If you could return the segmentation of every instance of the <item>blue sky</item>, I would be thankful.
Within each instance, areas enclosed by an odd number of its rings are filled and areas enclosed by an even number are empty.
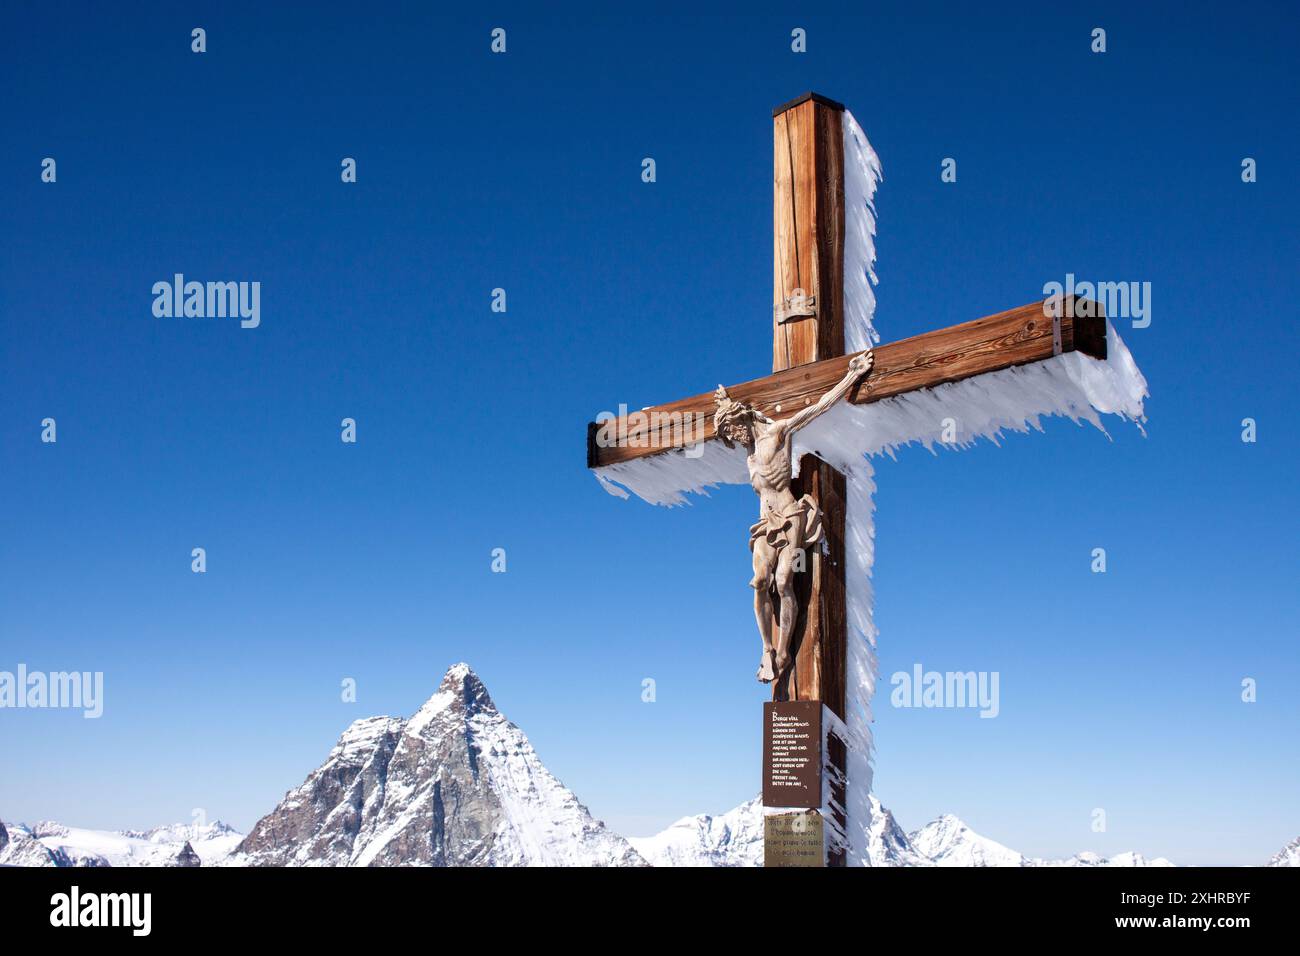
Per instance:
[[[1000,671],[1002,714],[894,709],[877,695],[877,792],[908,829],[951,811],[987,835],[1037,856],[1132,849],[1186,863],[1259,863],[1300,832],[1294,356],[1297,244],[1295,10],[1265,2],[1247,12],[1184,4],[1017,5],[1001,8],[908,4],[703,12],[698,5],[541,14],[507,6],[465,15],[417,4],[268,9],[266,4],[143,4],[132,12],[57,3],[8,8],[0,38],[5,144],[0,154],[0,313],[5,327],[0,395],[0,669],[104,670],[105,716],[92,722],[71,711],[0,711],[0,818],[118,828],[189,819],[193,807],[246,828],[319,763],[344,725],[361,715],[413,713],[452,662],[468,660],[548,764],[599,816],[626,833],[649,833],[688,813],[723,811],[758,792],[760,700],[744,538],[756,506],[746,488],[726,488],[688,508],[666,510],[608,497],[584,469],[585,423],[600,409],[651,404],[764,373],[770,365],[771,107],[811,88],[847,103],[880,153],[877,326],[887,341],[1030,302],[1063,275],[1152,282],[1152,325],[1122,333],[1151,384],[1147,438],[1123,422],[1107,423],[1113,440],[1067,421],[962,452],[908,451],[878,464],[876,599],[882,677],[911,668]],[[151,285],[178,272],[195,279],[261,281],[261,323],[153,317]],[[357,158],[358,183],[340,183],[341,158]],[[358,444],[339,441],[340,419],[357,419]],[[505,56],[487,49],[494,26],[508,30]],[[58,420],[58,444],[40,443],[42,418]],[[207,549],[208,573],[190,573],[191,548]],[[1107,574],[1089,572],[1092,548],[1108,550]],[[194,26],[208,30],[208,53],[189,52]],[[942,158],[958,159],[958,182],[940,183]],[[1107,53],[1089,52],[1092,27],[1107,29]],[[1258,160],[1258,183],[1241,182],[1242,157]],[[808,53],[790,52],[792,28],[807,29]],[[1244,416],[1258,420],[1258,442],[1239,440]],[[1258,702],[1240,701],[1242,678],[1258,680]],[[57,183],[39,181],[45,156],[57,159]],[[489,310],[494,287],[507,289],[507,313]],[[357,703],[339,700],[344,677],[358,681]],[[508,573],[490,573],[496,547],[507,549]],[[1091,832],[1093,808],[1106,809],[1108,832]],[[645,156],[657,160],[657,183],[639,178]]]

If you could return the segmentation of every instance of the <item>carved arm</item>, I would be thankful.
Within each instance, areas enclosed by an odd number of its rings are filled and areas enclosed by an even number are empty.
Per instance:
[[[874,364],[874,351],[869,349],[852,358],[844,378],[822,396],[816,403],[803,409],[790,417],[776,422],[782,440],[799,430],[824,413],[845,397],[857,382],[869,373]]]

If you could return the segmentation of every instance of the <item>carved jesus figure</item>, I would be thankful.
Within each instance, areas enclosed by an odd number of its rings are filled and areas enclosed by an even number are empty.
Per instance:
[[[760,498],[760,520],[749,529],[754,575],[749,585],[755,590],[754,608],[763,648],[757,679],[766,683],[783,678],[792,663],[791,644],[799,613],[793,580],[800,557],[822,540],[821,516],[815,502],[807,494],[796,500],[792,491],[792,436],[847,395],[854,385],[869,373],[874,363],[873,351],[869,349],[851,359],[846,376],[815,403],[780,421],[769,419],[747,403],[733,401],[721,385],[715,392],[716,410],[714,420],[717,435],[729,448],[739,444],[747,451],[747,465],[752,487]],[[780,602],[776,634],[773,638],[774,599]]]

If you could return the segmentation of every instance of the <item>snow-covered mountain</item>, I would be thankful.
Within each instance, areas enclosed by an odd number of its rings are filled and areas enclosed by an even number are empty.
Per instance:
[[[653,865],[700,867],[717,866],[734,867],[761,866],[763,862],[763,809],[758,797],[719,816],[701,815],[683,818],[655,836],[629,839],[636,850]],[[870,798],[873,823],[868,838],[868,854],[873,866],[911,866],[928,865],[928,861],[914,850],[908,836],[873,794]]]
[[[704,814],[682,818],[655,836],[630,838],[630,842],[640,855],[654,866],[715,867],[736,867],[761,866],[763,861],[763,829],[761,801],[758,797],[716,817]]]
[[[228,865],[280,865],[615,866],[646,865],[629,842],[592,817],[585,806],[544,767],[526,736],[497,710],[481,681],[466,664],[457,664],[448,670],[436,692],[410,719],[379,717],[358,720],[346,729],[324,763],[252,829],[227,861]]]
[[[917,851],[937,866],[1024,866],[1028,863],[1021,854],[976,833],[957,817],[945,814],[911,834],[910,839]]]
[[[868,835],[868,855],[873,866],[925,866],[932,865],[931,861],[916,847],[912,839],[896,821],[892,813],[882,805],[875,795],[871,793],[870,798],[872,823]]]
[[[220,821],[210,824],[178,824],[146,831],[103,831],[70,827],[49,821],[42,821],[30,827],[16,823],[0,824],[8,839],[0,837],[0,865],[29,866],[161,866],[210,864],[225,857],[239,842],[243,836]]]
[[[1166,867],[1175,865],[1162,857],[1149,860],[1139,853],[1126,852],[1107,859],[1089,851],[1083,852],[1065,860],[1045,860],[1027,857],[970,829],[964,822],[952,815],[943,815],[915,832],[910,837],[915,848],[938,866],[952,866],[983,867],[991,866],[1024,867]]]
[[[1300,867],[1300,836],[1285,846],[1264,865],[1271,867]]]

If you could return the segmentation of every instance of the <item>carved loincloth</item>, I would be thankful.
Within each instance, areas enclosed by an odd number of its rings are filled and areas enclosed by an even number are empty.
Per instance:
[[[784,548],[807,549],[820,542],[822,537],[821,513],[811,496],[805,495],[781,511],[767,509],[760,521],[750,527],[750,550],[754,550],[758,541],[763,538],[775,556]],[[766,570],[766,583],[757,576],[751,582],[751,587],[758,588],[765,583],[770,587],[776,563],[774,559]],[[802,535],[793,534],[794,519],[801,516],[803,528]]]

